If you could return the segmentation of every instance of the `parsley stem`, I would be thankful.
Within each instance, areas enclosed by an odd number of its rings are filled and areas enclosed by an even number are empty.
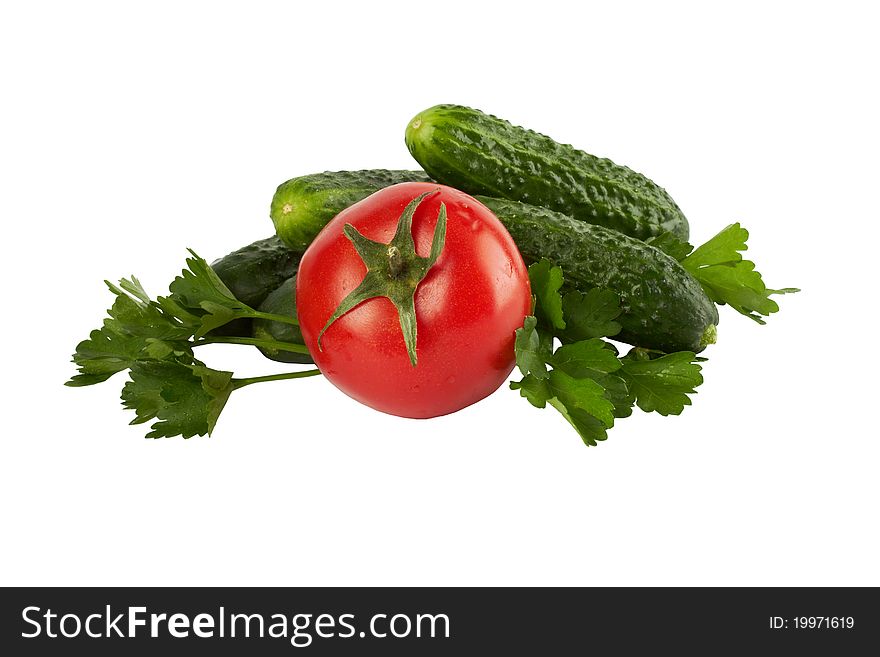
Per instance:
[[[254,311],[251,316],[254,318],[258,318],[272,321],[276,321],[296,326],[300,326],[298,320],[295,316],[282,315],[258,311]]]
[[[233,379],[233,388],[238,389],[253,383],[301,378],[315,376],[321,374],[320,370],[315,369],[300,371],[282,373],[278,374],[238,379]]]
[[[193,347],[209,344],[229,344],[248,345],[304,354],[309,354],[307,347],[303,345],[285,342],[247,337],[217,336],[200,339],[192,344]]]

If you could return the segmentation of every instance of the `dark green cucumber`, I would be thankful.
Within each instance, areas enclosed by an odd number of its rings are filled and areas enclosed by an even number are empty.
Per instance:
[[[275,226],[277,235],[291,248],[304,251],[324,226],[340,211],[380,189],[397,183],[429,180],[426,174],[420,171],[387,170],[326,172],[298,177],[282,183],[277,189],[271,202],[270,215]]]
[[[296,273],[303,251],[289,248],[275,235],[239,249],[213,262],[211,267],[236,298],[253,308],[257,308],[271,292]],[[229,323],[212,332],[215,335],[231,335],[246,336],[251,334],[251,321],[241,319]]]
[[[667,351],[700,350],[713,341],[718,317],[717,310],[700,285],[676,260],[657,249],[613,230],[584,223],[547,209],[513,201],[484,197],[476,197],[493,211],[507,228],[526,260],[533,261],[545,257],[561,267],[570,286],[582,290],[603,287],[613,290],[621,297],[624,313],[620,320],[624,330],[617,338],[639,346]],[[339,185],[363,175],[353,187],[336,195],[334,199],[344,199],[345,203],[338,205],[323,204],[318,215],[308,211],[313,206],[307,194],[301,193],[301,203],[286,219],[292,225],[302,221],[316,234],[338,212],[381,188],[372,172],[347,172],[339,178]]]
[[[557,142],[550,138],[474,109],[455,105],[437,105],[418,114],[409,124],[406,131],[406,143],[411,153],[427,173],[435,180],[469,193],[509,199],[549,208],[581,221],[614,229],[642,240],[668,231],[684,241],[688,238],[689,226],[684,214],[666,191],[644,176],[628,168]]]
[[[213,262],[210,266],[238,300],[254,308],[258,307],[272,291],[276,289],[286,280],[295,274],[304,249],[300,250],[292,249],[284,244],[277,235],[253,243],[229,254]]]
[[[562,268],[567,286],[583,291],[597,287],[611,289],[620,296],[623,313],[618,320],[624,329],[614,338],[634,345],[669,352],[686,350],[698,352],[714,341],[718,319],[717,309],[698,282],[676,260],[657,248],[613,230],[581,222],[554,211],[513,201],[477,196],[476,198],[492,210],[509,231],[525,260],[531,262],[546,258]]]
[[[258,318],[253,320],[252,334],[254,338],[305,345],[299,326]],[[261,312],[292,317],[296,316],[295,285],[295,276],[288,279],[268,295],[258,309]],[[260,351],[268,358],[279,362],[308,364],[313,362],[310,356],[293,352],[259,347]]]

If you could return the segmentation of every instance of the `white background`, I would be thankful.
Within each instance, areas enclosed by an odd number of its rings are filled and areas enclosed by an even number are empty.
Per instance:
[[[738,3],[728,11],[695,4],[452,2],[433,3],[23,3],[0,11],[0,218],[3,222],[2,437],[0,444],[0,583],[126,585],[538,585],[878,585],[877,303],[878,183],[877,21],[866,3]],[[112,298],[100,281],[136,273],[154,294],[163,292],[191,246],[210,260],[273,231],[267,209],[276,185],[293,176],[329,169],[414,166],[402,141],[408,118],[439,101],[476,106],[640,170],[670,190],[690,219],[695,243],[738,219],[751,230],[750,254],[772,287],[801,286],[763,328],[725,308],[695,404],[677,419],[639,413],[615,426],[605,444],[589,449],[553,410],[538,411],[507,389],[453,416],[427,421],[404,421],[361,407],[320,379],[258,385],[233,395],[212,438],[146,440],[117,402],[123,375],[95,388],[65,389],[73,346],[97,326]],[[244,376],[284,370],[245,347],[217,347],[206,359]]]

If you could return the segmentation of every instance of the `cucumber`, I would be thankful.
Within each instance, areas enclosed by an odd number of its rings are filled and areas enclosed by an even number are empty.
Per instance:
[[[478,200],[491,209],[507,228],[525,260],[531,262],[546,258],[561,267],[568,286],[583,291],[598,287],[612,290],[620,296],[622,313],[618,320],[623,330],[614,338],[637,346],[669,352],[684,350],[698,352],[714,342],[718,320],[717,308],[697,281],[676,260],[659,249],[610,229],[585,223],[548,209],[507,200],[478,196]]]
[[[259,318],[253,320],[252,333],[253,337],[260,339],[265,339],[305,345],[299,326]],[[296,277],[294,276],[285,281],[268,295],[258,309],[263,312],[294,317],[296,313],[295,288]],[[260,351],[268,358],[279,362],[308,364],[314,362],[309,355],[260,347]]]
[[[338,212],[382,188],[402,182],[429,181],[427,175],[420,171],[384,170],[326,172],[298,177],[282,183],[277,189],[271,202],[270,215],[275,226],[277,235],[291,248],[304,251],[320,231]]]
[[[405,137],[409,150],[425,171],[435,180],[469,193],[509,199],[549,208],[581,221],[614,229],[643,240],[669,231],[683,241],[688,239],[689,227],[684,214],[666,191],[644,176],[628,168],[557,142],[545,136],[476,110],[456,105],[438,105],[420,113],[409,122]]]
[[[292,249],[285,245],[278,236],[272,236],[239,249],[213,262],[211,267],[236,298],[255,309],[268,313],[295,316],[295,276],[302,254],[301,250]],[[288,324],[260,319],[252,320],[238,319],[216,329],[211,335],[230,335],[245,336],[304,344],[299,328]],[[309,355],[271,349],[259,349],[268,358],[281,362],[292,363],[313,363]]]
[[[217,275],[235,296],[239,300],[253,308],[257,308],[271,292],[296,273],[303,251],[288,248],[277,235],[254,242],[215,261],[210,265]],[[246,336],[251,334],[251,324],[249,320],[239,319],[213,330],[211,335],[233,335]]]
[[[624,313],[619,320],[624,330],[615,338],[638,346],[670,352],[683,350],[700,351],[713,340],[718,319],[717,309],[696,280],[673,258],[656,248],[614,230],[588,224],[547,209],[513,201],[477,196],[479,200],[490,208],[508,229],[525,259],[531,261],[545,257],[561,267],[570,286],[583,291],[595,287],[606,287],[620,295]],[[346,172],[337,179],[335,199],[355,203],[381,188],[372,172]],[[301,193],[302,203],[287,216],[288,225],[304,222],[315,234],[346,205],[322,204],[320,213],[312,213],[309,209],[314,206],[307,194]],[[354,185],[346,190],[340,186],[353,181]],[[334,174],[321,174],[327,183]]]
[[[238,300],[254,308],[258,307],[272,291],[276,289],[287,279],[295,274],[304,249],[300,250],[292,249],[285,245],[277,235],[254,242],[213,262],[210,266]]]

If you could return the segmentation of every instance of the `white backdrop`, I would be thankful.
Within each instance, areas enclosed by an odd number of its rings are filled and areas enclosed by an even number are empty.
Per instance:
[[[0,444],[0,584],[217,585],[539,585],[843,585],[880,584],[877,513],[880,442],[875,424],[878,217],[877,22],[865,3],[739,3],[727,11],[694,4],[456,2],[437,3],[27,3],[0,11],[0,216],[3,222],[2,437]],[[293,176],[322,170],[414,166],[402,140],[408,118],[439,101],[475,106],[642,171],[667,188],[689,217],[697,244],[737,219],[752,231],[749,254],[772,287],[800,286],[802,294],[781,298],[782,311],[763,328],[725,308],[694,405],[677,419],[639,413],[617,424],[606,443],[587,449],[556,412],[536,410],[507,388],[455,415],[424,422],[387,417],[354,403],[320,378],[254,386],[233,395],[212,438],[144,440],[145,426],[130,427],[117,399],[124,376],[94,388],[65,389],[73,346],[99,324],[111,297],[100,281],[136,273],[155,295],[178,273],[189,245],[210,260],[273,232],[267,210],[275,185]],[[248,376],[285,369],[242,347],[211,347],[210,362]]]

